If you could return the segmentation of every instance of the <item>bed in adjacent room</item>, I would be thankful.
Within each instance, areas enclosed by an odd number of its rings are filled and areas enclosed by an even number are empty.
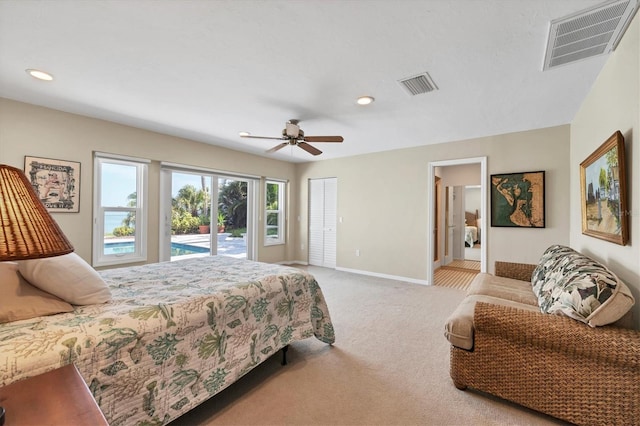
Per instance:
[[[111,302],[74,307],[72,311],[0,323],[0,386],[72,363],[76,365],[109,423],[113,425],[129,424],[166,424],[224,389],[269,357],[294,341],[314,337],[330,345],[334,340],[333,328],[323,294],[314,277],[302,270],[283,266],[215,256],[100,271],[99,275],[111,292]],[[4,265],[4,275],[14,270]],[[49,258],[36,261],[57,262]]]
[[[475,213],[465,212],[465,247],[472,247],[479,242],[479,223],[478,212],[477,209]]]

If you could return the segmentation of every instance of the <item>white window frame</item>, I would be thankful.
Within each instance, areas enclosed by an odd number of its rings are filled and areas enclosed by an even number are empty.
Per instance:
[[[265,196],[264,200],[264,245],[267,246],[285,244],[285,201],[286,181],[271,179],[266,179],[265,182],[264,192]],[[269,185],[278,185],[278,210],[269,210],[267,205],[268,189]],[[278,226],[268,225],[268,218],[270,214],[277,214],[278,220]],[[277,236],[269,235],[269,230],[275,227],[277,230]]]
[[[94,211],[93,224],[93,266],[109,266],[137,262],[143,262],[147,260],[147,225],[148,211],[147,207],[148,179],[148,168],[149,160],[106,154],[96,153],[94,159]],[[137,207],[108,206],[101,205],[102,195],[102,167],[104,163],[124,165],[136,167],[136,193]],[[136,219],[135,229],[136,231],[134,252],[122,254],[104,254],[104,214],[109,211],[116,212],[134,212]]]

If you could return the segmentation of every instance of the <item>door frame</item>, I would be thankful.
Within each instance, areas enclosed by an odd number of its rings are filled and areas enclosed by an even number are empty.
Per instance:
[[[487,224],[487,156],[477,157],[437,161],[429,162],[427,190],[428,194],[428,212],[433,212],[435,203],[435,167],[441,167],[471,164],[480,164],[480,168],[481,206],[480,211],[481,231],[480,235],[481,251],[481,272],[487,272],[487,251],[488,231]],[[434,250],[434,232],[436,221],[432,213],[427,216],[427,260],[427,285],[433,285],[434,265],[434,254],[430,251]]]
[[[434,268],[437,268],[443,265],[444,254],[442,254],[440,248],[441,232],[444,227],[441,213],[442,207],[440,200],[442,191],[441,182],[441,178],[436,176],[434,184],[434,206],[433,213],[435,217],[434,236],[434,251],[433,256]]]

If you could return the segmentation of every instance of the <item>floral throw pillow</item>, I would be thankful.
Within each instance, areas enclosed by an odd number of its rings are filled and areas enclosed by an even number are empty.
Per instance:
[[[561,264],[566,255],[577,253],[577,252],[569,247],[561,245],[552,245],[544,252],[538,264],[532,274],[532,283],[534,292],[538,297],[540,294],[540,286],[551,279],[556,280],[561,278],[561,271],[553,272],[561,268]]]
[[[562,314],[593,326],[605,325],[618,320],[632,307],[635,301],[628,288],[617,276],[603,265],[589,258],[566,246],[555,245],[546,250],[532,276],[533,291],[538,298],[539,306],[543,313]]]

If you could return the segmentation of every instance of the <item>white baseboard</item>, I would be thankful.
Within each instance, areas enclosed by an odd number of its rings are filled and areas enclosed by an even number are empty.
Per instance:
[[[336,266],[336,270],[346,272],[364,275],[400,281],[423,285],[430,285],[428,281],[405,277],[392,275],[376,273],[368,271],[337,267]]]
[[[277,262],[278,264],[287,265],[292,265],[296,264],[306,266],[308,265],[308,262],[299,260],[294,260],[292,261],[285,261]]]
[[[362,270],[352,269],[348,268],[336,267],[335,270],[345,272],[387,279],[412,283],[426,286],[430,285],[427,280],[421,280],[407,277],[385,274],[378,273]],[[285,261],[277,262],[277,264],[286,265],[298,265],[309,266],[308,262],[299,260],[294,260],[292,261]]]

